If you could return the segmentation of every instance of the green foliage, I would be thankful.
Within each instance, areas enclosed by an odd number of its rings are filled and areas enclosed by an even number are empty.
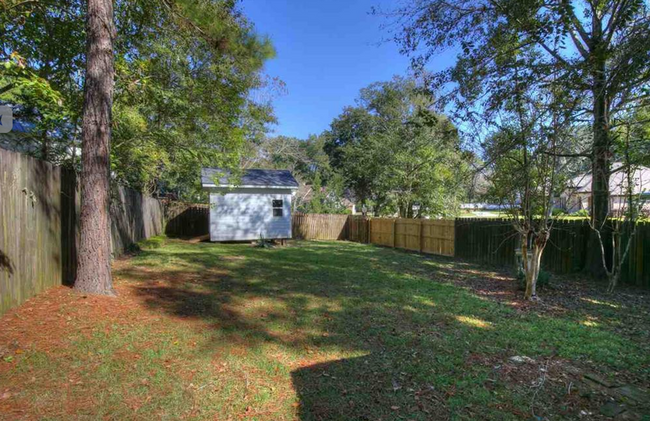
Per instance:
[[[253,156],[249,157],[244,163],[246,167],[278,169],[290,170],[299,183],[299,190],[291,203],[298,211],[308,213],[342,213],[346,211],[342,203],[345,191],[345,186],[343,177],[331,168],[328,155],[324,152],[325,136],[310,135],[306,140],[283,136],[265,138],[258,144]]]
[[[580,217],[584,217],[586,218],[590,216],[588,211],[585,209],[581,209],[571,214],[573,216]]]
[[[312,191],[310,200],[299,207],[299,210],[306,213],[323,214],[337,214],[346,213],[346,209],[341,202],[343,186],[343,178],[338,174],[332,174],[329,185],[326,189],[322,184],[320,172],[317,172],[310,187]]]
[[[448,99],[469,119],[498,124],[500,120],[497,111],[519,91],[513,84],[513,75],[525,79],[527,92],[555,80],[562,82],[564,93],[573,100],[563,104],[562,109],[569,114],[582,115],[599,100],[608,100],[612,116],[643,103],[647,104],[647,91],[650,78],[650,33],[647,29],[650,12],[647,1],[635,0],[621,4],[617,1],[581,0],[571,2],[531,1],[424,0],[406,3],[388,14],[401,29],[394,37],[404,53],[412,55],[415,69],[420,70],[439,53],[454,45],[460,49],[456,63],[450,68],[429,77],[433,84],[455,83]],[[604,83],[603,89],[608,95],[600,95],[596,89],[598,83]],[[606,81],[598,81],[597,74],[602,74]]]
[[[493,130],[501,131],[513,118],[508,113],[521,95],[544,91],[555,84],[554,95],[536,104],[555,109],[553,115],[539,114],[540,121],[548,121],[557,116],[569,121],[576,136],[582,131],[589,131],[585,147],[576,147],[581,142],[565,141],[557,145],[556,152],[574,161],[592,159],[593,222],[608,237],[606,220],[608,216],[610,166],[615,155],[614,137],[618,120],[640,108],[650,106],[650,30],[650,5],[647,0],[617,1],[613,0],[533,1],[499,0],[423,0],[404,3],[388,14],[400,29],[394,37],[404,53],[412,55],[413,66],[417,72],[424,73],[431,85],[448,87],[443,103],[454,112],[453,118],[471,131],[471,137],[479,143],[490,137]],[[454,65],[433,75],[426,72],[426,65],[441,52],[449,52],[454,47],[460,52]],[[594,252],[586,261],[593,275],[602,275],[601,258]],[[598,250],[593,236],[591,250]]]
[[[567,213],[564,209],[558,208],[553,208],[551,212],[551,215],[555,217],[560,216],[566,215]]]
[[[258,34],[233,1],[145,0],[117,0],[114,5],[117,34],[115,42],[116,62],[113,139],[111,145],[112,171],[121,183],[149,192],[174,192],[189,199],[195,198],[199,190],[199,173],[202,166],[238,167],[247,144],[258,138],[273,117],[269,102],[253,102],[251,93],[270,83],[260,74],[264,61],[275,54],[270,41]],[[21,54],[25,77],[4,69],[0,77],[0,90],[3,82],[30,81],[32,86],[18,85],[0,94],[0,99],[17,105],[19,119],[36,124],[32,141],[39,145],[34,154],[53,161],[77,165],[85,45],[84,26],[84,3],[80,0],[66,0],[58,2],[10,2],[0,7],[0,24],[3,34],[0,44],[0,55]],[[49,92],[57,93],[59,101],[52,101]],[[47,89],[37,89],[39,80]]]
[[[325,146],[333,168],[344,176],[346,187],[352,190],[359,202],[372,205],[376,214],[397,212],[404,217],[416,217],[422,215],[453,215],[465,191],[464,184],[467,178],[467,167],[461,151],[457,131],[447,118],[433,111],[433,100],[431,94],[423,89],[413,80],[396,77],[390,82],[372,84],[360,92],[359,106],[346,108],[342,114],[332,122],[330,130],[323,135],[328,139]],[[414,212],[414,205],[419,205],[419,210]]]
[[[301,184],[308,184],[312,183],[317,173],[327,180],[331,175],[332,171],[329,165],[328,158],[323,149],[324,140],[322,136],[311,135],[305,140],[292,137],[282,136],[264,138],[257,144],[252,156],[244,162],[246,167],[277,169],[285,169],[291,171]]]
[[[643,166],[650,167],[650,105],[633,110],[634,111],[620,117],[612,134],[613,146],[616,161],[629,163],[634,166]]]
[[[324,193],[322,189],[322,185],[321,178],[319,173],[317,173],[312,183],[311,187],[313,191],[312,197],[308,204],[307,203],[306,210],[310,213],[317,213],[315,214],[323,213],[324,203],[326,198]]]
[[[154,236],[147,239],[141,241],[137,243],[138,248],[144,250],[149,250],[158,249],[164,246],[167,241],[167,237],[164,235],[160,235],[158,236]]]

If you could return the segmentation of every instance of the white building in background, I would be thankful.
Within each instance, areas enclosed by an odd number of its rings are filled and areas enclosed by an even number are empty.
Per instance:
[[[202,187],[210,193],[210,241],[244,241],[261,239],[288,239],[292,237],[291,201],[298,188],[298,183],[289,170],[275,170],[253,169],[246,170],[236,184],[229,172],[216,168],[203,168],[202,173]]]
[[[591,173],[585,173],[571,179],[568,184],[568,188],[561,194],[556,204],[560,208],[565,210],[570,213],[573,213],[583,209],[590,211],[592,205],[591,201],[592,189],[592,177]],[[626,207],[627,178],[625,171],[617,171],[616,169],[623,167],[621,163],[615,163],[611,166],[615,171],[610,177],[609,187],[610,199],[610,212],[615,215],[621,213]],[[641,166],[635,169],[632,175],[633,185],[633,194],[642,196],[641,197],[650,195],[650,168]],[[646,197],[643,209],[644,213],[650,212],[650,197]]]

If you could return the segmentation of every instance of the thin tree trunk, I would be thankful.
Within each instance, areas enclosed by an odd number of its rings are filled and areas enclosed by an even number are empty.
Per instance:
[[[82,131],[81,213],[80,218],[80,238],[77,276],[74,289],[84,292],[109,295],[113,295],[111,268],[111,246],[109,204],[109,149],[111,134],[111,114],[113,91],[114,64],[112,43],[114,32],[112,0],[88,0],[87,19],[87,56]]]

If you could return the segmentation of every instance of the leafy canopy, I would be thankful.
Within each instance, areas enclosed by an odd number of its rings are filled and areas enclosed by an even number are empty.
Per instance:
[[[115,4],[116,38],[116,63],[112,166],[114,176],[121,182],[146,191],[172,191],[190,199],[197,194],[200,167],[205,166],[237,167],[248,142],[259,137],[273,117],[269,102],[253,102],[251,93],[265,87],[268,82],[261,73],[264,61],[273,56],[274,51],[269,40],[259,36],[234,1],[192,0],[117,0]],[[18,110],[17,117],[31,124],[32,142],[40,146],[32,149],[34,154],[57,163],[77,165],[85,43],[83,1],[77,0],[23,2],[8,0],[0,8],[0,53],[4,62],[11,62],[12,55],[21,57],[27,79],[47,84],[58,100],[52,101],[52,94],[22,90],[17,83],[26,78],[4,70],[0,76],[0,100],[14,104]]]
[[[324,135],[327,139],[325,149],[330,157],[332,167],[342,175],[347,187],[352,190],[360,203],[373,205],[376,214],[397,212],[404,217],[453,214],[463,196],[466,168],[457,131],[447,118],[434,111],[432,95],[413,80],[396,77],[390,82],[375,83],[362,90],[357,107],[349,107],[332,123],[330,131]]]

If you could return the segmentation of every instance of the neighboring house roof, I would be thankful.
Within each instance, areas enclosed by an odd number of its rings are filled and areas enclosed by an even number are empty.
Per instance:
[[[278,170],[252,169],[244,170],[240,180],[233,178],[231,181],[231,172],[218,168],[202,168],[202,187],[246,187],[281,188],[298,189],[298,183],[289,170]]]
[[[650,192],[650,168],[641,166],[633,172],[632,177],[634,181],[633,192],[635,194]],[[610,177],[609,187],[610,195],[626,195],[627,179],[625,171],[615,171]],[[571,179],[569,183],[569,187],[575,193],[591,193],[592,178],[591,173],[585,173]],[[613,163],[613,169],[621,168],[622,163]]]

